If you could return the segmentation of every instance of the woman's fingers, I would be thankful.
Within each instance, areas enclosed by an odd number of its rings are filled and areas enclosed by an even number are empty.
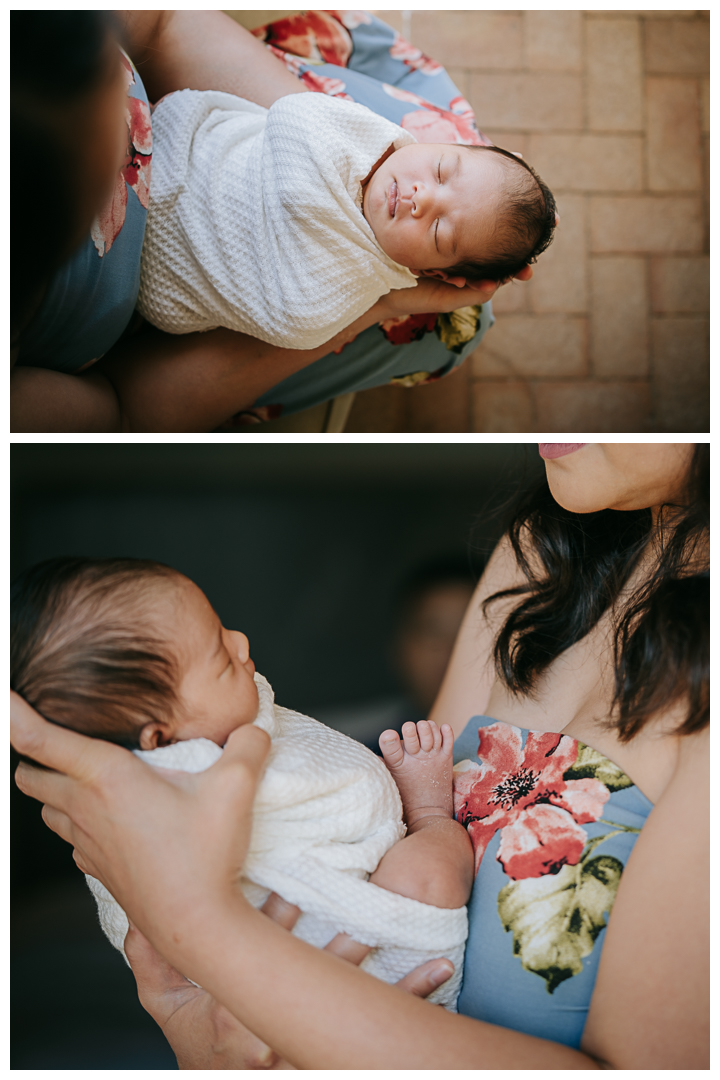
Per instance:
[[[325,950],[342,958],[355,965],[359,965],[371,950],[371,947],[361,944],[353,939],[348,935],[344,933],[339,933],[325,946]]]
[[[454,965],[447,959],[443,958],[429,961],[412,971],[395,985],[400,988],[416,996],[424,998],[449,979],[454,971]]]
[[[10,697],[11,743],[20,754],[50,769],[79,778],[84,778],[88,769],[107,756],[127,754],[122,748],[98,741],[48,722],[19,695],[11,690]]]
[[[293,929],[301,913],[300,908],[287,902],[275,892],[271,892],[261,909],[264,914],[289,931]]]

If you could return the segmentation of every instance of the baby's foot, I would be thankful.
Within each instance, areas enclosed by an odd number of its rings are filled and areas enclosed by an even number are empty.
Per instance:
[[[411,834],[422,819],[430,817],[453,817],[452,781],[453,777],[452,749],[454,739],[451,725],[444,724],[441,729],[432,721],[421,721],[417,724],[409,722],[402,726],[403,740],[395,731],[389,730],[380,735],[379,743],[384,760],[398,787],[402,799],[408,830]]]

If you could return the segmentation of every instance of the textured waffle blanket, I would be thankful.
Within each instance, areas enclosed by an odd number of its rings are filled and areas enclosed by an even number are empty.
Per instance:
[[[389,290],[414,286],[417,278],[383,253],[363,215],[361,183],[388,148],[416,142],[414,136],[361,105],[319,93],[302,93],[280,98],[269,110],[223,92],[182,90],[160,101],[153,114],[153,166],[148,217],[142,256],[139,310],[153,325],[173,334],[227,327],[284,348],[312,349],[326,342],[359,317]]]
[[[382,889],[367,880],[385,852],[404,835],[401,800],[395,783],[382,762],[368,748],[310,718],[275,705],[271,688],[261,675],[255,675],[261,704],[255,724],[269,733],[273,743],[255,801],[250,847],[244,866],[243,890],[249,901],[259,908],[272,890],[303,910],[293,933],[320,948],[341,931],[374,948],[361,965],[368,972],[392,984],[426,960],[447,956],[455,966],[455,975],[428,999],[454,1009],[460,986],[467,927],[466,909],[439,909]],[[140,758],[155,766],[199,772],[213,765],[223,751],[209,740],[195,739],[148,752],[134,751]],[[101,924],[111,943],[122,952],[128,924],[124,912],[100,883],[88,875],[88,883],[97,901]]]

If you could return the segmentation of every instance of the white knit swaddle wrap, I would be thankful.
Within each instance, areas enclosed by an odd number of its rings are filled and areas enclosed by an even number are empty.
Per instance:
[[[142,260],[138,308],[143,316],[165,332],[182,333],[227,327],[284,348],[311,349],[324,343],[359,317],[390,289],[414,287],[417,278],[383,253],[361,211],[361,182],[392,143],[397,147],[416,142],[414,136],[361,105],[314,92],[282,97],[268,110],[225,92],[182,90],[163,99],[153,113],[153,172]]]
[[[259,908],[272,890],[303,911],[292,933],[320,948],[341,931],[374,948],[360,966],[391,984],[430,958],[447,957],[455,964],[455,974],[428,999],[454,1009],[460,986],[465,942],[468,928],[466,909],[440,909],[376,887],[366,880],[387,850],[405,834],[401,801],[396,785],[382,762],[368,748],[312,719],[275,705],[268,681],[255,674],[261,704],[255,724],[269,733],[273,743],[254,803],[251,840],[244,866],[243,890],[249,901]],[[211,741],[198,738],[148,752],[134,752],[152,765],[198,773],[212,766],[223,751]],[[112,944],[122,952],[128,925],[124,912],[100,882],[87,875],[87,881],[97,901],[101,926]]]

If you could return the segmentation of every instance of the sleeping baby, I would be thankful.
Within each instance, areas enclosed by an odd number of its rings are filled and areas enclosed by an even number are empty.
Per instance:
[[[394,731],[380,737],[384,764],[368,748],[312,719],[275,705],[269,684],[255,672],[244,633],[225,629],[204,594],[187,578],[168,567],[146,560],[59,558],[26,570],[13,584],[11,611],[11,685],[48,719],[80,732],[126,745],[152,766],[196,772],[213,765],[233,729],[252,722],[270,734],[272,746],[254,804],[252,833],[241,884],[247,899],[259,908],[273,891],[303,911],[292,933],[321,948],[341,932],[370,949],[361,966],[386,982],[395,982],[424,961],[442,956],[452,960],[456,973],[429,998],[452,1009],[459,991],[467,926],[466,905],[473,881],[473,852],[466,830],[452,818],[452,729],[427,722],[404,725],[402,743]],[[128,925],[124,913],[100,882],[88,876],[106,935],[121,952]]]
[[[387,291],[415,287],[419,276],[436,277],[462,288],[468,280],[507,281],[549,245],[556,220],[553,195],[533,170],[516,156],[497,147],[417,143],[413,135],[361,105],[320,93],[300,93],[281,98],[268,109],[223,92],[183,90],[163,98],[154,109],[152,184],[142,256],[139,313],[161,330],[177,334],[227,327],[284,348],[312,349],[326,342],[365,313]]]

